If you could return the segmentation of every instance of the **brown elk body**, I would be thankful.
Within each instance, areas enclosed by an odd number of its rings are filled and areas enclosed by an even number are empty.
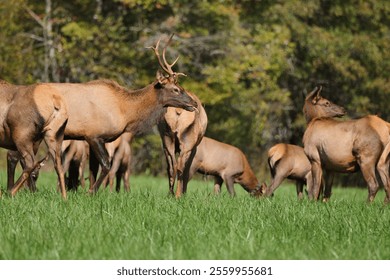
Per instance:
[[[131,162],[131,150],[130,143],[133,137],[132,133],[124,133],[118,138],[116,140],[105,145],[108,152],[111,164],[111,167],[107,177],[106,178],[106,185],[109,185],[112,192],[114,184],[114,180],[116,177],[116,191],[119,192],[120,190],[121,181],[123,178],[124,189],[127,193],[130,189],[130,185],[129,182]]]
[[[84,189],[85,185],[84,172],[86,167],[89,156],[89,147],[87,141],[75,140],[64,140],[62,147],[62,156],[63,168],[65,175],[68,171],[67,181],[67,188],[71,190],[77,190],[79,183]]]
[[[271,174],[272,180],[270,185],[267,189],[265,193],[266,196],[271,196],[274,192],[286,178],[291,179],[296,181],[296,187],[297,195],[300,200],[303,196],[303,185],[306,184],[309,191],[312,184],[311,165],[302,147],[296,145],[280,143],[271,147],[268,152],[268,162]]]
[[[62,196],[66,199],[66,194],[64,178],[61,162],[61,145],[64,133],[64,128],[68,118],[67,106],[61,95],[55,88],[48,84],[37,84],[26,86],[18,86],[9,84],[5,82],[0,82],[0,146],[11,150],[18,151],[22,158],[24,167],[21,175],[13,187],[7,186],[13,197],[16,193],[29,178],[34,169],[39,168],[41,163],[35,160],[35,155],[42,140],[46,143],[49,153],[53,159],[59,182]],[[31,184],[35,184],[34,180],[29,180]]]
[[[231,196],[235,196],[234,183],[238,183],[248,192],[252,195],[257,196],[262,195],[263,187],[259,183],[246,157],[241,150],[236,147],[217,141],[207,137],[204,137],[197,147],[197,150],[190,168],[190,178],[197,172],[208,175],[212,175],[215,179],[214,192],[218,194],[221,190],[221,186],[224,181]]]
[[[169,190],[170,194],[174,195],[174,187],[177,175],[177,182],[176,197],[180,197],[182,193],[186,192],[187,186],[189,179],[189,170],[198,145],[202,139],[205,133],[207,125],[207,115],[199,99],[196,95],[189,93],[196,102],[198,106],[198,110],[194,112],[189,112],[179,108],[168,107],[164,116],[158,124],[158,127],[163,144],[163,147],[167,163],[167,170],[169,182]],[[176,158],[176,153],[179,153],[177,160]]]
[[[385,202],[390,202],[389,160],[388,158],[390,147],[389,123],[374,115],[370,115],[354,120],[339,121],[332,118],[344,115],[345,112],[343,108],[334,104],[320,96],[321,87],[316,89],[307,96],[303,110],[307,121],[308,125],[303,137],[304,150],[310,161],[312,169],[313,183],[313,187],[309,194],[311,198],[318,199],[320,189],[321,179],[324,170],[328,172],[347,173],[361,171],[368,186],[368,201],[370,202],[374,200],[379,187],[378,181],[376,177],[376,171],[378,171],[386,192]],[[324,192],[324,200],[330,199],[331,191],[330,187],[326,185]]]
[[[123,132],[129,132],[135,135],[149,128],[160,119],[164,112],[164,108],[169,106],[182,108],[191,111],[196,110],[197,104],[177,82],[177,77],[182,73],[175,73],[171,68],[176,61],[171,64],[166,63],[165,51],[171,40],[172,35],[163,50],[163,60],[159,57],[158,48],[160,40],[153,49],[160,65],[167,75],[163,75],[160,71],[157,72],[156,81],[141,89],[131,91],[110,80],[101,80],[84,83],[48,83],[41,86],[49,87],[58,93],[67,106],[69,118],[64,133],[66,139],[83,140],[87,141],[91,149],[90,158],[94,157],[100,165],[94,164],[93,176],[90,189],[90,193],[95,193],[108,173],[110,168],[109,157],[104,143],[116,140]],[[98,165],[102,166],[99,178],[95,181]],[[46,97],[45,93],[37,90],[40,96]]]

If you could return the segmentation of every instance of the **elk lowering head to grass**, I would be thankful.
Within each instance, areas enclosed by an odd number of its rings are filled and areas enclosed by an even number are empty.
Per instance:
[[[345,115],[345,110],[341,107],[334,104],[320,95],[322,87],[316,87],[306,98],[303,110],[308,124],[303,137],[304,150],[311,164],[313,180],[313,186],[309,193],[309,197],[317,200],[319,195],[322,175],[324,170],[328,172],[348,173],[360,170],[368,186],[368,202],[373,201],[379,188],[378,181],[376,177],[376,171],[378,171],[386,192],[385,203],[390,202],[389,160],[390,144],[389,123],[374,115],[369,115],[358,119],[341,121],[332,118]],[[324,192],[324,200],[328,200],[331,194],[331,191],[326,184]]]
[[[35,155],[42,140],[46,143],[49,153],[53,159],[59,182],[62,196],[66,199],[66,194],[64,178],[61,162],[61,145],[64,134],[64,130],[68,117],[67,110],[67,106],[62,96],[54,87],[49,84],[36,84],[28,86],[17,86],[2,81],[0,84],[0,146],[11,150],[18,151],[23,161],[23,172],[15,184],[11,187],[11,180],[9,177],[8,189],[13,197],[28,178],[31,185],[30,188],[35,189],[34,180],[29,179],[34,169],[38,168],[42,163],[35,160]]]
[[[235,147],[212,139],[205,136],[197,147],[197,150],[191,165],[189,175],[191,179],[195,172],[214,176],[215,180],[214,191],[217,195],[220,193],[223,182],[226,184],[228,191],[231,196],[235,196],[234,183],[240,184],[247,192],[256,197],[263,196],[264,185],[260,185],[249,164],[248,160],[241,150]]]
[[[165,115],[158,124],[158,127],[163,144],[163,147],[167,163],[167,167],[169,183],[169,190],[170,194],[174,195],[174,187],[177,174],[177,182],[176,197],[180,197],[182,193],[186,192],[187,186],[189,179],[189,170],[198,145],[202,139],[205,133],[207,125],[207,115],[199,99],[196,95],[189,93],[198,105],[198,110],[193,112],[186,111],[180,108],[167,107]],[[176,153],[179,153],[177,160],[176,158]]]

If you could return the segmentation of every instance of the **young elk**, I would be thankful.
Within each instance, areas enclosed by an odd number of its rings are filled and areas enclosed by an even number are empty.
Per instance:
[[[12,187],[9,186],[13,180],[9,177],[9,181],[8,190],[13,197],[28,178],[32,189],[36,189],[34,180],[29,179],[33,170],[40,167],[41,163],[35,160],[35,155],[42,140],[46,143],[49,153],[52,157],[60,185],[61,194],[65,200],[66,194],[63,169],[61,163],[61,145],[64,134],[64,129],[68,119],[68,115],[67,106],[62,96],[54,87],[49,84],[38,84],[27,86],[17,86],[2,81],[0,84],[0,146],[11,150],[18,151],[22,159],[24,165],[22,174]]]
[[[124,133],[118,138],[116,140],[105,145],[108,152],[111,163],[111,167],[106,180],[105,185],[110,185],[110,190],[113,191],[114,180],[116,176],[116,191],[119,192],[120,190],[121,181],[123,178],[124,189],[127,193],[130,189],[129,178],[130,174],[131,160],[131,150],[130,143],[133,137],[131,133]]]
[[[246,157],[241,150],[235,147],[212,139],[204,136],[202,140],[199,144],[189,172],[189,178],[191,178],[195,172],[214,176],[215,178],[214,192],[219,195],[222,185],[225,180],[228,191],[231,196],[235,196],[234,183],[240,184],[247,192],[256,197],[263,195],[264,185],[260,185],[250,166]]]
[[[89,157],[89,147],[87,141],[73,140],[63,140],[62,151],[63,167],[65,175],[69,171],[67,178],[67,186],[68,190],[77,190],[79,183],[84,189],[85,185],[84,173],[87,161]]]
[[[390,137],[389,133],[390,125],[379,117],[373,115],[369,115],[355,120],[339,121],[332,118],[342,116],[346,113],[343,108],[332,103],[320,95],[322,87],[316,87],[306,98],[303,109],[308,125],[303,137],[304,149],[305,153],[308,157],[312,168],[313,186],[309,193],[309,197],[317,200],[319,195],[321,181],[323,170],[330,172],[349,173],[361,170],[364,178],[368,186],[368,201],[373,202],[379,187],[376,175],[377,170],[384,185],[386,194],[385,203],[390,202],[389,159],[388,157],[390,149]],[[328,200],[331,193],[331,187],[326,184],[324,192],[324,200]]]
[[[271,173],[272,181],[270,185],[266,190],[265,195],[270,197],[274,192],[277,189],[284,179],[288,178],[296,181],[296,188],[298,199],[303,199],[303,185],[306,184],[309,191],[310,191],[312,183],[311,166],[310,162],[304,152],[303,148],[299,146],[283,143],[279,143],[270,148],[268,152],[268,162]]]
[[[176,197],[179,197],[186,192],[189,179],[189,170],[198,145],[202,139],[205,133],[207,125],[207,115],[198,97],[192,93],[188,92],[192,98],[196,101],[198,110],[193,112],[186,111],[180,108],[176,108],[168,107],[164,116],[158,124],[158,127],[163,144],[163,147],[167,163],[167,168],[169,183],[169,190],[170,194],[174,195],[174,187],[177,174],[177,182]],[[179,153],[177,160],[175,154]]]

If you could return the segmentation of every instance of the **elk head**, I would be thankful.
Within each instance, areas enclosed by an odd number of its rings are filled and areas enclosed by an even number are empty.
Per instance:
[[[267,188],[267,186],[265,182],[264,181],[261,185],[257,185],[255,189],[254,190],[250,192],[250,195],[256,198],[258,198],[262,197],[266,194]]]
[[[157,72],[155,85],[154,86],[159,92],[159,98],[165,108],[169,106],[182,108],[189,111],[193,111],[197,110],[197,105],[196,101],[192,99],[188,93],[178,84],[178,77],[186,75],[182,73],[177,73],[172,70],[173,65],[177,62],[179,57],[177,57],[173,63],[169,64],[166,59],[165,55],[166,49],[169,45],[173,36],[173,33],[163,49],[162,56],[162,60],[158,50],[161,39],[161,37],[158,41],[155,47],[148,47],[153,49],[156,56],[159,64],[166,74],[165,76],[161,71]]]
[[[322,89],[322,85],[314,89],[311,93],[309,93],[305,100],[305,105],[304,103],[303,111],[308,124],[312,119],[317,118],[323,118],[342,117],[347,113],[343,107],[339,106],[324,98],[320,94]]]

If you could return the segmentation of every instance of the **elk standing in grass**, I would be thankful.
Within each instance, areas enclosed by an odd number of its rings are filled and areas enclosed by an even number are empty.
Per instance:
[[[23,161],[24,166],[22,174],[13,186],[8,188],[13,197],[26,181],[29,179],[34,169],[39,168],[41,163],[35,160],[35,155],[42,140],[44,141],[53,160],[60,185],[61,194],[64,199],[66,198],[64,175],[61,162],[61,146],[64,134],[64,129],[68,119],[67,105],[62,96],[55,87],[49,84],[37,84],[26,86],[17,86],[2,81],[0,84],[0,146],[11,150],[18,151]],[[34,190],[34,180],[29,180]]]
[[[215,180],[214,191],[217,195],[220,193],[223,182],[225,182],[228,191],[231,196],[235,196],[234,183],[238,183],[250,194],[257,197],[262,195],[265,187],[264,185],[260,185],[249,164],[248,160],[241,150],[235,147],[212,139],[204,136],[198,147],[190,168],[189,179],[193,176],[195,172],[214,176]]]
[[[65,139],[83,140],[87,141],[98,163],[92,171],[94,185],[91,181],[90,193],[95,193],[108,173],[110,168],[109,156],[105,147],[105,143],[113,141],[126,131],[135,135],[148,129],[160,119],[164,113],[164,108],[169,106],[182,108],[191,111],[196,110],[197,104],[178,83],[177,79],[180,74],[173,71],[172,67],[177,60],[171,64],[161,60],[158,50],[160,39],[154,50],[160,66],[166,72],[166,76],[158,70],[156,81],[142,89],[131,91],[110,80],[101,80],[84,83],[56,83],[44,84],[40,87],[47,87],[58,93],[68,109],[69,119],[65,128]],[[49,94],[38,90],[38,94],[46,100]],[[98,165],[102,166],[99,178],[95,181],[97,170]],[[171,36],[163,51],[164,53],[172,37]]]
[[[67,186],[68,190],[77,190],[79,183],[84,189],[85,185],[84,173],[88,158],[89,158],[89,147],[87,141],[75,140],[63,140],[62,151],[63,167],[65,175],[69,171],[67,178]]]
[[[109,185],[112,192],[114,184],[114,180],[116,177],[116,191],[119,192],[120,190],[121,181],[123,178],[124,188],[126,192],[130,191],[130,186],[129,181],[131,162],[131,150],[130,143],[133,137],[131,133],[124,133],[118,138],[114,141],[106,144],[106,148],[108,152],[111,163],[111,167],[106,180],[105,185]]]
[[[378,171],[386,192],[385,203],[390,201],[389,159],[390,143],[390,124],[376,116],[370,115],[354,120],[339,121],[332,118],[345,115],[345,110],[341,107],[334,104],[320,95],[322,87],[318,87],[306,97],[303,110],[308,124],[303,137],[304,150],[310,161],[312,169],[313,183],[312,189],[309,193],[309,197],[317,200],[319,195],[322,175],[324,170],[329,172],[348,173],[359,171],[360,169],[368,186],[368,201],[373,202],[379,187],[378,181],[376,177],[376,171]],[[328,200],[332,191],[326,184],[324,192],[324,200]]]
[[[189,93],[196,102],[198,110],[193,112],[189,112],[179,108],[168,107],[162,120],[159,122],[158,127],[163,144],[163,147],[167,163],[167,170],[169,182],[169,190],[170,194],[174,195],[174,187],[177,175],[177,182],[176,197],[179,197],[186,192],[187,186],[189,179],[189,170],[198,145],[202,139],[205,133],[207,125],[207,115],[199,99],[196,95]],[[177,160],[176,159],[176,153],[179,153]]]
[[[280,185],[284,179],[288,178],[296,181],[296,191],[299,199],[303,199],[303,185],[306,184],[309,191],[312,185],[311,164],[304,152],[303,148],[299,146],[290,144],[280,143],[270,148],[268,152],[268,162],[271,173],[272,180],[270,185],[267,189],[265,193],[266,196],[271,196]]]

